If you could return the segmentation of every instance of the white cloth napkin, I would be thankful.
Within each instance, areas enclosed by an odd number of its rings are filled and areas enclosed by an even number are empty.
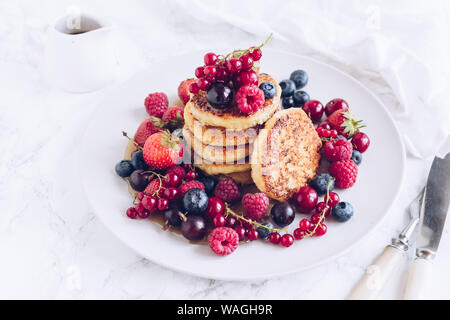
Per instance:
[[[177,0],[178,4],[186,14],[190,14],[193,19],[212,26],[225,23],[237,27],[262,39],[270,33],[274,31],[276,41],[298,53],[318,57],[351,73],[358,78],[358,75],[370,76],[370,81],[365,81],[366,85],[380,95],[395,119],[404,137],[405,144],[410,154],[417,157],[428,157],[434,155],[439,145],[449,135],[450,121],[450,88],[449,84],[450,74],[449,50],[450,27],[446,13],[442,8],[450,5],[446,1],[377,1],[373,3],[357,1],[259,1],[217,0],[213,2],[200,0],[190,1]],[[403,9],[408,6],[407,14]],[[391,90],[386,90],[386,83]]]

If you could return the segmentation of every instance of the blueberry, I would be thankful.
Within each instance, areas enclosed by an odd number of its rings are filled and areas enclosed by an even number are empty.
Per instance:
[[[300,89],[306,86],[308,82],[308,75],[305,71],[301,70],[295,70],[290,76],[290,80],[294,81],[295,84],[297,89]]]
[[[284,109],[288,109],[294,107],[294,100],[292,96],[288,97],[286,97],[282,99],[282,106]]]
[[[207,196],[213,197],[214,190],[218,182],[215,178],[211,177],[212,176],[203,175],[198,178],[199,181],[203,183],[205,187],[205,192],[209,195]]]
[[[258,227],[257,230],[259,234],[259,238],[262,239],[267,239],[269,235],[271,232],[270,230],[262,227]],[[261,224],[269,228],[274,228],[273,224],[269,222],[268,222]]]
[[[332,215],[336,221],[341,222],[345,222],[349,220],[354,214],[354,209],[352,205],[350,203],[346,202],[340,202],[332,208]]]
[[[318,175],[310,182],[310,186],[314,189],[316,190],[319,195],[323,195],[327,193],[328,184],[330,183],[330,192],[333,191],[335,183],[334,179],[330,174],[326,173],[323,173]],[[331,184],[330,182],[331,179]]]
[[[264,93],[264,95],[266,99],[270,99],[274,97],[276,94],[276,88],[274,84],[270,82],[263,82],[259,87]]]
[[[123,160],[116,164],[115,168],[116,174],[123,178],[129,177],[131,174],[135,169],[131,161],[127,160]]]
[[[284,80],[279,83],[279,84],[282,90],[281,95],[281,97],[286,97],[291,96],[294,94],[296,87],[295,88],[295,83],[291,80]]]
[[[357,165],[359,166],[361,164],[362,160],[362,156],[361,152],[357,151],[358,150],[353,150],[351,160],[353,160],[356,164]]]
[[[205,191],[202,190],[197,188],[194,188],[187,191],[183,198],[183,204],[186,211],[191,214],[197,215],[201,214],[206,211],[208,204],[208,197]]]
[[[303,106],[306,102],[310,100],[310,98],[309,94],[304,91],[296,91],[293,96],[294,104],[295,107],[303,107]]]
[[[145,161],[143,157],[143,152],[141,149],[133,154],[131,158],[131,162],[135,168],[136,169],[148,170],[149,166],[148,165]]]

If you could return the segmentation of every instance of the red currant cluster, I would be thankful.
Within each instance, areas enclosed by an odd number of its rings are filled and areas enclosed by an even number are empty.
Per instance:
[[[139,218],[144,219],[148,218],[150,214],[156,213],[158,211],[162,212],[169,208],[170,203],[175,202],[185,193],[185,187],[188,182],[194,181],[196,182],[198,175],[190,165],[183,165],[183,167],[179,166],[174,166],[168,169],[165,175],[163,176],[155,172],[149,171],[154,177],[143,192],[138,193],[135,199],[135,206],[127,209],[126,213],[128,217],[132,219]]]
[[[189,91],[194,94],[197,94],[200,90],[207,91],[212,82],[219,81],[227,83],[231,80],[235,89],[245,85],[258,85],[259,62],[262,56],[261,48],[269,41],[272,36],[271,34],[264,43],[259,46],[250,48],[245,50],[236,50],[226,55],[218,55],[214,53],[207,53],[204,57],[204,65],[196,68],[195,70],[196,82],[192,82],[189,86]]]
[[[324,123],[319,124],[316,130],[320,138],[335,138],[338,136],[338,132],[336,130],[332,129],[328,123],[324,122]]]

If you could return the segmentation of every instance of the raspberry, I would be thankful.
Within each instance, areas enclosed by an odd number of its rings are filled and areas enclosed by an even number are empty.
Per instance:
[[[236,95],[236,100],[239,108],[243,113],[248,114],[254,113],[261,109],[264,104],[265,100],[264,93],[258,86],[254,85],[246,85],[239,88]]]
[[[155,196],[159,196],[161,193],[162,195],[162,189],[164,188],[162,185],[162,180],[158,178],[156,178],[150,182],[144,191],[145,194]]]
[[[172,172],[177,175],[180,179],[181,180],[183,180],[186,174],[184,168],[180,166],[173,166],[167,170],[166,175],[171,172]]]
[[[324,148],[323,154],[328,161],[332,162],[344,160],[349,160],[352,156],[353,148],[352,143],[344,139],[335,139],[326,142]]]
[[[215,189],[214,192],[214,196],[226,202],[232,203],[233,202],[240,198],[240,193],[239,189],[237,185],[233,179],[229,177],[226,177],[217,184]]]
[[[214,229],[213,229],[208,238],[208,243],[212,251],[218,255],[225,256],[230,254],[235,251],[238,246],[239,242],[239,237],[236,231],[231,228],[225,227],[219,227]]]
[[[196,180],[191,180],[193,181],[189,181],[183,184],[179,187],[178,188],[179,194],[180,192],[180,197],[184,197],[185,194],[188,190],[196,188],[197,189],[201,189],[204,191],[205,189],[204,184]]]
[[[184,108],[179,106],[173,106],[171,107],[167,108],[162,117],[162,121],[167,123],[167,127],[173,130],[177,128],[182,128],[184,124]]]
[[[354,161],[350,160],[344,160],[340,161],[334,162],[330,165],[329,170],[330,174],[336,179],[336,183],[339,188],[347,189],[353,186],[356,181],[357,176],[358,172],[358,168]]]
[[[155,93],[149,94],[145,100],[145,107],[149,115],[161,118],[168,107],[169,102],[166,94],[159,92]]]
[[[254,220],[258,220],[262,218],[266,213],[269,206],[269,199],[266,194],[260,193],[252,194],[248,193],[243,196],[242,201],[242,206],[244,210],[250,218]]]

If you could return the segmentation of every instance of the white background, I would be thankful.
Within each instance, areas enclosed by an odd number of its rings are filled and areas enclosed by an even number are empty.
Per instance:
[[[448,95],[450,72],[449,64],[450,14],[448,1],[377,1],[361,3],[354,1],[164,1],[4,1],[0,2],[0,189],[0,298],[52,298],[185,299],[221,298],[292,299],[343,299],[383,247],[401,230],[409,217],[405,209],[425,182],[434,150],[449,130]],[[385,224],[348,254],[322,266],[283,278],[251,283],[238,283],[199,279],[164,269],[139,257],[119,242],[101,225],[88,205],[78,178],[76,156],[79,141],[87,121],[97,105],[113,86],[88,94],[71,94],[62,92],[50,84],[43,76],[43,55],[48,24],[66,13],[71,4],[109,20],[117,27],[115,35],[118,61],[118,84],[149,65],[168,58],[181,59],[183,54],[195,50],[209,51],[219,47],[246,47],[261,42],[270,31],[277,33],[270,47],[305,54],[334,65],[353,75],[379,95],[391,111],[408,143],[407,177],[402,193]],[[447,223],[436,262],[430,298],[449,298],[450,242]],[[405,260],[382,293],[379,298],[400,298],[412,252],[409,261]],[[180,79],[173,79],[175,91]],[[373,206],[378,202],[373,194]]]

